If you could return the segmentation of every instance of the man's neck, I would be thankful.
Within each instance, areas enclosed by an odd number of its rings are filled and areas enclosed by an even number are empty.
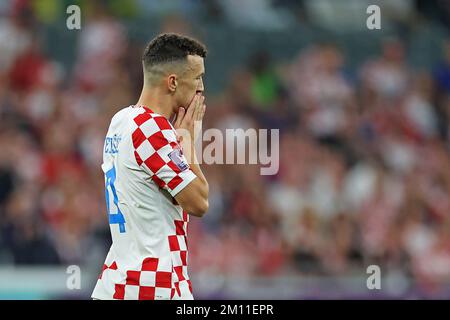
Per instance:
[[[170,96],[162,92],[157,88],[144,88],[141,93],[140,97],[137,103],[136,102],[136,106],[145,106],[149,108],[154,112],[159,114],[169,119],[171,118],[172,114],[172,107],[170,99]]]

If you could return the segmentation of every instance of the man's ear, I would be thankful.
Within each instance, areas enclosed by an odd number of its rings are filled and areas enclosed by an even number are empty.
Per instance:
[[[177,83],[177,78],[176,74],[170,74],[167,79],[167,83],[169,91],[172,93],[174,93],[176,90],[178,84]]]

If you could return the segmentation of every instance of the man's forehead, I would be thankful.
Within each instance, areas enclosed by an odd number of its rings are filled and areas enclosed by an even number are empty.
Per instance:
[[[201,56],[195,55],[189,55],[187,56],[188,64],[188,68],[193,71],[198,72],[204,72],[204,60]]]

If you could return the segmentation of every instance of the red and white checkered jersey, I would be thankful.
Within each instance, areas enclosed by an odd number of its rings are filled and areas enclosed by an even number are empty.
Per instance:
[[[176,203],[174,197],[193,180],[196,176],[191,170],[183,154],[174,128],[166,118],[145,107],[130,106],[117,112],[112,119],[105,141],[102,168],[105,174],[105,193],[112,240],[112,244],[92,295],[95,299],[193,299],[191,283],[188,276],[187,267],[188,254],[187,235],[188,214]]]

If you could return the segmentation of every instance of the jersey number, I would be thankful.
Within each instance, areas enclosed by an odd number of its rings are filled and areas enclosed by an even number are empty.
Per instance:
[[[116,171],[114,165],[110,170],[106,172],[106,186],[105,190],[106,202],[107,210],[109,218],[109,224],[118,224],[120,233],[125,233],[125,220],[123,215],[118,205],[118,198],[114,183],[116,179]],[[110,205],[110,191],[113,197],[113,204],[117,210],[114,214]]]

